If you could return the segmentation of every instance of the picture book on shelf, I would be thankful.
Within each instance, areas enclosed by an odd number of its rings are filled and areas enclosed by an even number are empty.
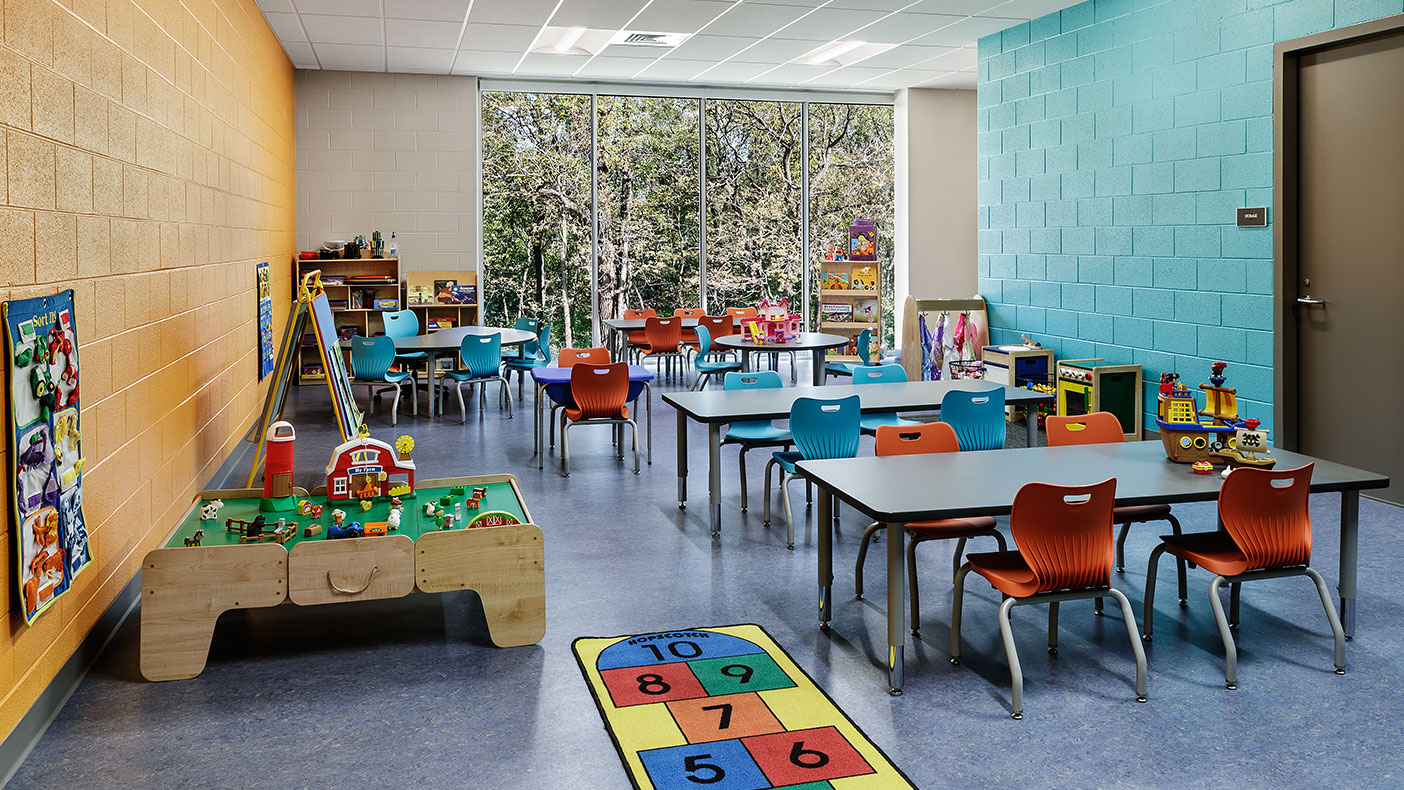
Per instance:
[[[407,300],[409,305],[425,305],[434,303],[434,291],[431,285],[422,283],[415,283],[407,286]]]
[[[825,322],[840,323],[844,323],[852,321],[854,312],[853,305],[842,303],[821,303],[821,313]]]
[[[849,250],[848,259],[856,261],[864,260],[868,261],[876,260],[876,231],[874,222],[870,220],[856,220],[849,230]]]
[[[445,280],[437,279],[433,281],[433,291],[435,295],[434,301],[441,304],[452,304],[452,289],[458,285],[458,280]]]
[[[821,286],[821,290],[845,290],[849,288],[849,277],[847,273],[839,272],[829,272],[827,271],[822,273]]]
[[[851,320],[855,322],[872,323],[877,322],[879,314],[879,306],[877,298],[863,298],[855,300],[852,306],[852,316]]]
[[[852,268],[851,290],[877,290],[877,272],[875,266],[856,266]]]

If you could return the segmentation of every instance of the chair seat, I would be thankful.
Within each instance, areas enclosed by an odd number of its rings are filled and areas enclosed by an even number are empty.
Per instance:
[[[567,418],[572,421],[578,421],[582,419],[583,411],[576,406],[568,406],[564,408],[564,412]],[[609,419],[630,419],[630,411],[628,406],[621,406],[621,411],[618,417],[613,417]]]
[[[359,378],[353,379],[353,383],[364,384],[386,383],[387,384],[399,384],[412,376],[411,372],[387,372],[382,379],[363,379]]]
[[[642,330],[632,330],[627,333],[627,340],[630,344],[641,345],[646,344],[645,332]]]
[[[1229,533],[1221,531],[1162,536],[1161,542],[1173,553],[1204,568],[1210,572],[1224,576],[1234,576],[1249,570],[1247,558],[1235,543]]]
[[[1114,508],[1113,522],[1117,524],[1163,520],[1171,514],[1171,506],[1167,504],[1152,504],[1150,505],[1122,506]]]
[[[751,444],[788,444],[792,443],[790,431],[776,426],[771,421],[747,421],[731,424],[724,435],[723,442],[737,442]]]
[[[398,353],[395,355],[397,359],[423,359],[427,357],[427,353],[422,351],[418,352],[412,352]]]
[[[503,363],[507,368],[527,370],[547,367],[551,364],[549,360],[534,358],[504,358]]]
[[[998,552],[967,554],[966,559],[971,565],[973,570],[988,580],[995,588],[1012,597],[1022,598],[1037,594],[1039,585],[1037,578],[1020,553],[1015,550]]]
[[[947,538],[970,537],[985,534],[996,528],[995,518],[987,516],[978,516],[966,518],[954,518],[906,523],[907,530],[917,536],[928,538]]]
[[[796,464],[800,461],[804,460],[804,456],[801,452],[795,451],[782,451],[773,453],[773,458],[781,467],[786,472],[793,475],[797,473]]]
[[[885,426],[908,426],[921,424],[916,422],[899,418],[896,414],[882,414],[866,415],[861,418],[860,425],[862,433],[875,433],[878,427]]]
[[[498,374],[491,374],[475,376],[470,371],[464,370],[451,370],[442,372],[442,377],[462,382],[485,380],[493,380],[498,378]]]
[[[852,376],[853,369],[857,363],[837,362],[827,362],[825,365],[826,372],[832,375],[845,376]]]
[[[645,343],[639,346],[639,350],[645,355],[666,354],[682,353],[680,348],[669,348],[665,347],[655,348]]]
[[[740,363],[735,361],[722,361],[712,362],[699,359],[694,363],[697,370],[705,372],[739,371],[741,367]]]

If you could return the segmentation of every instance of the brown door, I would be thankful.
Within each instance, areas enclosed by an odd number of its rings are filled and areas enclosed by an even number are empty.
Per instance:
[[[1298,433],[1301,452],[1391,476],[1391,488],[1371,494],[1395,503],[1404,502],[1404,425],[1399,404],[1404,396],[1404,86],[1404,32],[1339,46],[1301,57],[1299,75],[1298,268],[1296,285]]]
[[[292,495],[291,473],[280,473],[273,475],[272,481],[272,495],[275,497],[286,497]]]

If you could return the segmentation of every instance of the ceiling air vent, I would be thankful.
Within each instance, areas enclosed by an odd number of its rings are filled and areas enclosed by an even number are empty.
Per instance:
[[[671,48],[677,47],[688,38],[689,34],[654,32],[632,31],[620,31],[611,40],[611,45],[643,46],[648,47]]]

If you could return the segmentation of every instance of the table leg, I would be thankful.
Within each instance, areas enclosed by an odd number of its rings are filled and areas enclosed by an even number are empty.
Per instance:
[[[814,349],[813,353],[812,370],[812,378],[814,386],[822,386],[826,377],[824,374],[824,361],[826,353],[826,349]]]
[[[818,582],[820,631],[828,632],[832,613],[831,608],[831,594],[833,579],[832,547],[833,543],[832,524],[832,498],[827,488],[818,486],[819,501],[817,511],[818,555]]]
[[[1038,446],[1038,405],[1032,404],[1026,407],[1026,414],[1027,446],[1032,447]]]
[[[1339,596],[1340,594],[1340,618],[1347,639],[1352,639],[1355,628],[1356,610],[1358,558],[1358,536],[1359,504],[1360,495],[1358,489],[1342,492]]]
[[[677,411],[677,433],[676,440],[677,452],[678,504],[680,509],[685,509],[687,496],[687,481],[688,469],[687,446],[687,416],[681,411]]]
[[[905,627],[905,588],[903,551],[905,540],[903,524],[889,522],[886,526],[887,556],[887,609],[889,693],[894,696],[901,695],[903,686]]]
[[[744,348],[739,349],[741,365],[741,372],[750,372],[750,354],[749,350],[743,347]]]
[[[721,490],[720,423],[708,423],[708,464],[709,486],[710,518],[712,537],[718,537],[720,533],[721,519],[721,506],[720,502]]]
[[[436,351],[432,350],[427,350],[427,366],[426,377],[428,382],[429,392],[429,417],[433,418],[436,414],[435,406],[437,402],[438,391],[435,378],[437,369],[436,358]]]
[[[652,418],[651,387],[649,382],[644,382],[644,386],[646,398],[647,414],[647,462],[651,467],[652,461]]]
[[[535,420],[534,424],[536,457],[538,457],[538,469],[544,469],[544,445],[542,413],[542,400],[544,393],[544,388],[538,383],[534,383],[535,388],[534,397],[534,414]]]

